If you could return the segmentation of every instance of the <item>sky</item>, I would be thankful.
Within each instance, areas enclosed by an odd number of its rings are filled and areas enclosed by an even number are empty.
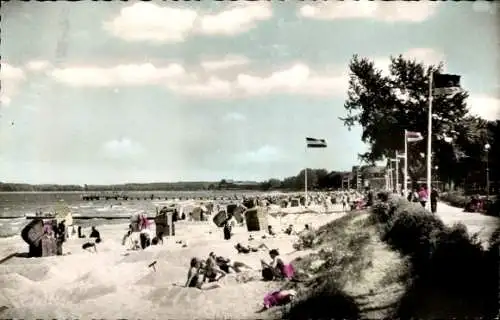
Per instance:
[[[344,104],[348,83],[348,64],[354,53],[372,59],[379,68],[387,71],[389,56],[399,54],[428,64],[443,61],[447,72],[462,75],[462,85],[469,93],[468,105],[470,112],[491,120],[500,117],[500,4],[483,2],[346,2],[280,1],[236,2],[199,1],[181,2],[90,2],[16,2],[2,4],[1,37],[0,182],[79,184],[104,184],[134,182],[215,181],[222,179],[258,180],[296,175],[303,167],[348,170],[359,163],[358,154],[367,150],[360,137],[361,129],[348,130],[338,118],[345,115]],[[305,150],[305,137],[326,138],[329,148]]]

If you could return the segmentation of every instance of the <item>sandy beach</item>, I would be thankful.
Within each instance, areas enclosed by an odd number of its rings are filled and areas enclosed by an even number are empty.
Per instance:
[[[270,248],[278,248],[285,261],[291,261],[299,256],[308,255],[309,251],[294,251],[293,244],[298,236],[286,235],[281,232],[275,237],[262,238],[263,232],[247,232],[246,227],[238,226],[233,229],[234,235],[230,241],[223,240],[222,230],[218,228],[210,221],[181,221],[176,224],[176,236],[167,238],[164,244],[137,251],[128,251],[129,245],[121,246],[121,240],[127,229],[128,223],[97,226],[104,241],[97,247],[97,254],[80,248],[88,240],[75,238],[69,239],[64,247],[65,256],[57,256],[42,258],[27,258],[15,257],[0,265],[0,306],[6,306],[1,317],[12,318],[60,318],[76,317],[80,318],[205,319],[250,319],[275,317],[272,312],[255,313],[261,309],[264,295],[269,291],[279,289],[283,283],[275,282],[264,282],[260,280],[260,259],[269,260],[267,252],[263,251],[247,254],[238,254],[234,248],[235,243],[265,244]],[[203,290],[184,288],[190,257],[206,258],[211,251],[221,256],[245,263],[254,269],[237,274],[229,274],[219,282],[220,287],[211,289],[209,285]],[[344,216],[339,205],[334,205],[329,208],[333,213],[319,213],[324,209],[319,206],[310,209],[317,212],[299,213],[305,210],[299,207],[282,209],[274,208],[274,214],[267,215],[269,223],[278,232],[293,224],[298,232],[307,224],[315,228]],[[466,225],[470,233],[479,232],[479,237],[485,243],[498,223],[498,219],[474,213],[463,213],[461,209],[439,203],[438,215],[448,226],[460,222]],[[0,239],[2,257],[13,252],[27,252],[27,247],[20,236]],[[382,261],[380,269],[375,262],[371,274],[383,277],[390,265],[398,262],[397,253],[384,257],[380,254],[376,261]],[[156,260],[155,269],[148,266]],[[177,242],[188,243],[185,247]],[[250,233],[254,239],[249,241]],[[353,288],[353,293],[360,288]]]
[[[68,255],[33,259],[14,257],[0,266],[0,282],[3,288],[0,292],[0,304],[9,308],[2,313],[2,317],[13,318],[58,318],[77,317],[81,318],[204,319],[208,318],[241,319],[265,318],[270,315],[255,313],[262,307],[263,297],[268,291],[280,288],[281,283],[267,283],[260,280],[260,259],[270,260],[266,251],[239,255],[233,247],[237,242],[248,243],[249,234],[244,226],[234,228],[234,237],[229,241],[223,240],[222,230],[218,229],[211,221],[199,222],[183,222],[176,224],[176,236],[166,239],[164,245],[152,246],[142,251],[128,251],[126,246],[121,246],[121,240],[129,224],[105,225],[98,227],[103,240],[95,253],[85,251],[81,247],[86,239],[69,239],[63,249]],[[213,290],[201,290],[181,287],[185,284],[190,257],[206,258],[211,251],[236,261],[240,261],[256,269],[238,274],[230,274],[220,281],[221,287]],[[269,224],[278,231],[292,224],[300,231],[306,223],[315,228],[345,215],[339,212],[330,214],[314,213],[297,214],[298,208],[282,209],[287,213],[280,218],[269,216]],[[264,242],[269,248],[277,248],[287,262],[308,251],[295,252],[292,246],[297,236],[279,235],[274,238],[261,239],[263,233],[254,231],[252,243],[257,244]],[[2,239],[2,250],[26,252],[27,248],[20,236]],[[156,272],[147,266],[156,260]],[[187,247],[182,247],[177,241],[187,241]],[[340,211],[340,206],[334,206],[331,211]]]

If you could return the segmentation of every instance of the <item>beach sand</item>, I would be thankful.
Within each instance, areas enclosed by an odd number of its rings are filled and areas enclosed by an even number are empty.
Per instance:
[[[164,244],[137,251],[127,251],[127,246],[121,246],[121,240],[127,229],[129,223],[98,226],[103,242],[97,245],[97,253],[87,252],[81,248],[86,239],[68,239],[63,251],[69,255],[40,258],[25,258],[15,257],[0,265],[0,306],[9,307],[1,313],[2,318],[76,318],[207,319],[246,319],[265,318],[270,316],[267,312],[260,314],[255,313],[261,309],[264,295],[271,290],[280,289],[281,282],[267,283],[260,280],[260,259],[270,260],[266,251],[243,255],[237,254],[234,245],[238,242],[247,243],[249,235],[245,227],[234,227],[234,237],[229,241],[223,240],[222,230],[217,228],[212,222],[182,222],[176,224],[176,236],[166,239]],[[211,250],[219,255],[243,262],[255,269],[241,274],[230,274],[220,281],[221,288],[203,290],[182,287],[185,283],[190,257],[206,258]],[[338,212],[329,214],[308,213],[298,215],[299,207],[280,210],[289,213],[280,217],[269,216],[269,223],[277,232],[292,224],[300,231],[306,223],[315,228],[344,215]],[[258,244],[264,242],[270,248],[278,248],[285,261],[289,261],[300,255],[306,255],[307,251],[295,252],[292,246],[297,237],[281,234],[274,238],[261,239],[263,232],[255,232],[251,243]],[[27,246],[19,236],[1,240],[2,253],[27,252]],[[147,265],[156,260],[156,272]],[[177,244],[178,240],[187,241],[187,247]],[[340,206],[334,206],[333,211],[340,211]],[[244,283],[243,278],[254,280]],[[317,206],[316,211],[325,210]]]
[[[86,239],[69,239],[63,248],[68,255],[32,259],[15,257],[0,265],[0,306],[8,307],[0,312],[1,318],[58,318],[86,318],[197,319],[256,319],[277,318],[272,310],[259,314],[255,313],[261,309],[264,295],[269,291],[279,289],[283,283],[276,282],[268,283],[260,281],[260,259],[270,259],[266,251],[243,255],[237,254],[234,245],[238,242],[247,243],[250,233],[256,239],[250,242],[256,245],[263,242],[270,248],[278,248],[286,263],[311,251],[295,251],[292,246],[297,237],[280,234],[274,238],[261,239],[263,232],[248,233],[245,227],[234,227],[234,237],[229,241],[223,240],[222,231],[211,222],[182,222],[176,224],[176,236],[165,240],[164,245],[153,246],[141,251],[127,251],[127,246],[121,246],[121,240],[127,229],[128,223],[98,226],[103,242],[99,244],[97,253],[85,252],[81,247]],[[210,290],[184,288],[190,257],[206,258],[211,251],[236,261],[243,262],[255,269],[238,275],[230,274],[220,281],[221,287]],[[366,283],[359,287],[346,288],[352,295],[371,290],[378,294],[364,303],[373,307],[382,304],[387,300],[393,300],[386,291],[377,287],[381,280],[400,260],[397,254],[388,250],[384,244],[375,241],[372,245],[377,257],[365,278]],[[285,214],[267,216],[269,223],[278,233],[292,223],[299,232],[306,223],[315,228],[345,215],[336,204],[331,209],[334,213],[299,213],[303,208],[271,209]],[[459,209],[439,203],[438,215],[448,226],[461,221],[466,225],[470,233],[479,232],[479,236],[485,245],[494,228],[498,225],[498,218],[471,213],[464,213]],[[0,257],[13,252],[27,252],[27,246],[19,236],[0,239]],[[156,260],[156,272],[147,266]],[[320,212],[325,210],[319,206],[311,209]],[[176,241],[184,241],[188,244],[185,248]]]

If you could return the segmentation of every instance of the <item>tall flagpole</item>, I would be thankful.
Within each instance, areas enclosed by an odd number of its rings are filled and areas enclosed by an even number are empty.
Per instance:
[[[306,165],[305,172],[305,206],[307,207],[308,202],[308,198],[307,183],[307,167]]]
[[[407,186],[408,178],[408,154],[407,135],[407,131],[405,128],[404,133],[404,153],[405,151],[404,158],[404,196],[407,197],[408,195],[408,190]]]
[[[309,206],[308,205],[308,199],[307,180],[307,166],[306,164],[305,171],[305,189],[305,207]],[[305,154],[307,155],[307,145],[306,143]],[[306,163],[307,161],[307,156],[306,157]]]
[[[432,90],[433,86],[433,71],[431,70],[429,77],[429,96],[428,119],[428,133],[427,156],[427,192],[430,192],[431,188],[431,181],[432,159],[432,110],[433,94]],[[427,208],[430,209],[430,201],[427,201]]]
[[[395,153],[396,157],[396,162],[395,166],[396,174],[395,172],[396,186],[396,192],[399,196],[400,192],[399,183],[399,158],[397,149]]]

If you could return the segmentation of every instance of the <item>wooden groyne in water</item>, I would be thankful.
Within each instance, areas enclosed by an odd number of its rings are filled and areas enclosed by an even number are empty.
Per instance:
[[[72,219],[75,220],[90,220],[94,219],[113,220],[128,220],[132,217],[130,216],[101,216],[94,215],[90,216],[73,216]],[[37,219],[55,219],[55,217],[51,216],[2,216],[4,217],[0,217],[0,220],[22,219],[30,220]],[[154,217],[148,217],[148,220],[154,220]]]

